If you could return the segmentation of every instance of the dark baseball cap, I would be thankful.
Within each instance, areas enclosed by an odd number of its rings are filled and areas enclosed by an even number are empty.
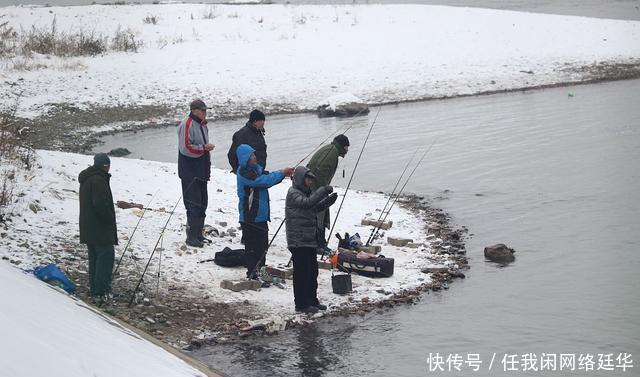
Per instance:
[[[196,99],[190,103],[190,110],[206,110],[211,109],[211,107],[207,107],[205,103],[201,100],[200,99]]]

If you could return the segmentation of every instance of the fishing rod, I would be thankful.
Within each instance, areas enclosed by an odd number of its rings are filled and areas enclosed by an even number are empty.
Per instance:
[[[135,299],[136,294],[139,288],[142,283],[147,270],[160,242],[164,235],[164,233],[179,203],[182,198],[182,193],[179,198],[176,202],[170,214],[161,231],[157,241],[147,262],[144,269],[142,274],[134,290],[129,303],[127,307],[131,307]],[[201,178],[196,177],[195,176],[192,181],[184,192],[188,192],[192,185]]]
[[[419,146],[413,153],[411,157],[405,166],[393,189],[378,218],[377,221],[379,223],[386,211],[388,206],[393,198],[394,195],[398,187],[408,168],[415,157],[415,156],[420,148]],[[369,236],[365,245],[368,246],[372,240],[375,230],[375,226],[371,232]]]
[[[377,237],[378,233],[390,212],[402,193],[415,172],[423,160],[429,152],[437,140],[436,138],[422,156],[414,167],[401,188],[388,210],[381,222],[378,223],[377,226],[374,226],[375,233],[372,239],[373,242]]]
[[[139,219],[130,236],[122,254],[118,261],[118,262],[115,269],[112,275],[116,275],[120,265],[127,250],[137,230],[139,225],[150,206],[153,200],[159,191],[159,188],[153,195],[149,201],[146,207],[144,207],[143,211]]]
[[[295,167],[299,166],[305,160],[328,141],[331,137],[337,134],[340,130],[341,129],[339,129],[331,133],[330,133],[330,134],[310,152],[293,167]],[[341,134],[343,134],[349,131],[356,123],[355,121],[352,121],[347,128],[342,131]],[[363,108],[354,115],[352,116],[355,117],[362,113],[367,108]],[[325,159],[323,158],[320,162],[321,162]],[[323,157],[326,157],[326,153],[325,156]],[[327,153],[328,155],[328,150]]]
[[[333,234],[334,229],[336,224],[349,189],[355,174],[361,158],[371,133],[380,113],[381,107],[379,107],[375,117],[370,127],[361,149],[350,178],[341,202],[337,212],[330,230],[329,235]],[[324,259],[325,253],[326,255],[326,250],[323,250],[321,259]]]

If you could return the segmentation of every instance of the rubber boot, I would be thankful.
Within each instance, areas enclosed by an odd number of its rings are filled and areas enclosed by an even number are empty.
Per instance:
[[[187,218],[188,223],[187,228],[188,229],[187,236],[186,244],[193,247],[197,247],[202,248],[204,243],[197,238],[197,233],[200,229],[198,224],[200,219],[192,217]]]
[[[197,238],[202,242],[205,244],[211,244],[212,240],[204,236],[203,230],[205,222],[205,217],[199,217],[198,219],[198,223],[199,229],[197,233]]]

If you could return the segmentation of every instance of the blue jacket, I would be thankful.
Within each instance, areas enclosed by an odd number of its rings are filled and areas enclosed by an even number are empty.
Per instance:
[[[280,171],[275,171],[268,174],[263,174],[263,169],[259,164],[251,165],[248,162],[251,156],[255,151],[252,147],[246,144],[240,144],[236,151],[239,167],[237,175],[237,192],[239,199],[239,204],[238,208],[240,216],[239,222],[256,223],[270,221],[269,194],[267,189],[279,183],[284,179],[284,174]]]

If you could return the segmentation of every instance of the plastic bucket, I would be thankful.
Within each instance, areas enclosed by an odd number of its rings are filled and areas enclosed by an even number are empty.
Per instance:
[[[352,282],[350,274],[345,274],[341,273],[332,275],[332,288],[334,294],[346,294],[352,292]]]

